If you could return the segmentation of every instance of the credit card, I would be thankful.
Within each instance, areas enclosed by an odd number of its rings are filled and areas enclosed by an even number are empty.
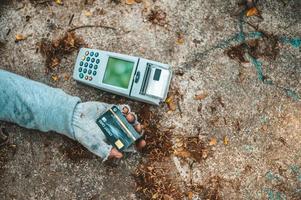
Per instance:
[[[96,122],[105,135],[109,143],[114,146],[117,150],[122,151],[123,151],[128,148],[137,140],[138,140],[141,136],[127,120],[118,107],[114,105],[103,114],[96,120]]]

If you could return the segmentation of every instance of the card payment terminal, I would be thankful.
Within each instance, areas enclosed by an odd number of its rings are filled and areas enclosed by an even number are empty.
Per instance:
[[[103,90],[124,96],[129,98],[148,103],[157,105],[166,99],[167,94],[171,79],[172,73],[170,66],[168,65],[138,57],[125,55],[117,53],[86,48],[81,48],[78,55],[75,65],[73,76],[75,80]]]

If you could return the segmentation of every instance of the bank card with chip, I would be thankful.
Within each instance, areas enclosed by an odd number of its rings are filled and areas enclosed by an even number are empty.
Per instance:
[[[124,151],[125,150],[129,147],[137,140],[141,137],[141,136],[127,120],[117,106],[114,105],[98,118],[96,122],[105,135],[107,139],[108,142],[115,147],[120,151]]]

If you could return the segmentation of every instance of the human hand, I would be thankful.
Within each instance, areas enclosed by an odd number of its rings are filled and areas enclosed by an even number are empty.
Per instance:
[[[95,154],[101,157],[105,160],[109,158],[120,158],[124,155],[116,149],[106,143],[106,138],[104,134],[101,130],[96,123],[97,118],[108,109],[111,105],[105,103],[95,102],[87,102],[85,103],[79,103],[76,107],[73,115],[73,119],[72,124],[74,131],[74,138],[90,151]],[[132,124],[137,132],[141,133],[142,129],[141,125],[137,120],[137,116],[130,111],[130,107],[122,105],[123,106],[119,106],[120,109],[128,121],[128,122]],[[142,149],[146,144],[145,140],[141,139],[136,145],[136,149]]]

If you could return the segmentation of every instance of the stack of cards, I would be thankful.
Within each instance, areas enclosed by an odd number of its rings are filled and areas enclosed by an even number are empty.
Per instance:
[[[101,129],[105,135],[109,143],[115,147],[120,151],[123,151],[130,147],[133,143],[141,137],[141,136],[134,128],[126,119],[117,106],[113,106],[98,118],[96,122]]]

